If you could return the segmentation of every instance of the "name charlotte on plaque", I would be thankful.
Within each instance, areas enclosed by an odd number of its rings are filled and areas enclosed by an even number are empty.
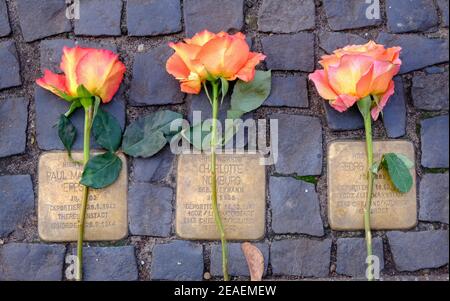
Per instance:
[[[266,196],[265,166],[259,164],[260,156],[255,154],[219,154],[217,158],[218,205],[224,226],[227,239],[233,240],[258,240],[264,236],[265,228],[265,212]],[[210,156],[205,154],[181,154],[178,161],[177,185],[176,230],[178,236],[185,239],[199,239],[214,240],[220,238],[215,223],[211,204],[210,177]]]
[[[329,144],[328,153],[328,208],[329,220],[331,228],[337,230],[357,230],[364,229],[363,214],[367,190],[367,169],[365,145],[365,141],[336,141]],[[412,189],[406,194],[399,193],[390,182],[384,169],[379,172],[375,179],[371,215],[371,229],[407,229],[415,226],[417,222],[416,183],[415,166],[412,170],[413,182]],[[415,161],[413,143],[406,141],[375,141],[373,145],[374,153],[374,161],[379,161],[383,153],[393,152],[403,154],[413,162]]]
[[[38,193],[38,228],[41,239],[47,241],[77,241],[78,222],[83,188],[79,183],[83,169],[82,165],[69,160],[67,152],[47,152],[39,158]],[[127,235],[128,228],[127,219],[127,175],[126,160],[124,154],[118,154],[124,164],[119,177],[113,185],[100,190],[90,189],[85,228],[85,241],[119,240]],[[82,160],[83,156],[82,152],[72,152],[75,160]]]

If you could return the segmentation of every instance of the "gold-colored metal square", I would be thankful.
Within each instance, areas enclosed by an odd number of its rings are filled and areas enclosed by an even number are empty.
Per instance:
[[[79,182],[83,169],[82,165],[69,160],[67,153],[63,151],[42,153],[39,160],[38,181],[38,230],[40,238],[45,241],[52,241],[56,242],[77,240],[79,214],[82,195],[82,187]],[[85,241],[93,241],[120,240],[128,234],[127,209],[127,170],[126,159],[123,154],[119,154],[123,164],[119,177],[115,183],[103,189],[90,189],[85,228]],[[73,159],[82,160],[83,156],[82,152],[73,152]]]
[[[226,239],[235,240],[259,240],[264,236],[265,230],[266,182],[265,166],[260,164],[260,154],[218,154],[217,159],[217,171],[218,201],[219,209],[225,229]],[[220,238],[214,219],[211,203],[210,178],[210,156],[205,154],[181,154],[178,160],[176,214],[176,234],[183,239],[202,240],[216,240]]]
[[[329,144],[328,151],[328,215],[331,228],[337,230],[357,230],[364,229],[363,210],[366,199],[367,185],[367,165],[365,141],[335,141]],[[380,171],[375,180],[371,214],[371,229],[408,229],[414,227],[417,222],[416,178],[415,165],[411,170],[413,177],[413,187],[406,195],[396,191],[384,170]],[[413,162],[415,162],[414,147],[411,142],[400,140],[391,141],[377,141],[373,142],[374,156],[374,161],[380,161],[382,154],[391,152],[400,153],[406,156]]]

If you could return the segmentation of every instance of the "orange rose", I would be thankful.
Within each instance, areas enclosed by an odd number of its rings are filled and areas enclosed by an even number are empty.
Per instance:
[[[86,48],[76,47],[72,48],[64,47],[60,68],[65,73],[60,75],[47,70],[44,71],[44,76],[36,81],[38,85],[50,91],[63,98],[78,98],[77,89],[82,84],[92,95],[100,97],[103,103],[109,102],[117,91],[123,78],[126,69],[123,63],[119,61],[118,55],[109,50]]]
[[[332,107],[341,112],[345,111],[359,100],[371,94],[375,100],[372,106],[371,114],[373,119],[377,120],[380,113],[386,104],[390,97],[394,92],[394,83],[392,79],[399,71],[401,64],[399,57],[401,47],[396,47],[385,49],[384,45],[379,45],[372,41],[364,45],[351,45],[334,51],[332,55],[324,55],[319,63],[323,66],[324,70],[317,70],[312,74],[309,77],[314,83],[319,93],[324,99],[329,100]]]
[[[181,90],[186,93],[197,94],[201,91],[202,84],[207,80],[214,80],[221,78],[232,81],[238,78],[246,82],[253,80],[255,73],[255,66],[266,57],[259,53],[251,52],[243,34],[237,33],[233,35],[223,32],[215,34],[206,30],[197,34],[191,39],[187,39],[183,42],[175,43],[170,43],[169,46],[175,50],[175,54],[172,55],[167,62],[166,67],[168,72],[181,82]]]

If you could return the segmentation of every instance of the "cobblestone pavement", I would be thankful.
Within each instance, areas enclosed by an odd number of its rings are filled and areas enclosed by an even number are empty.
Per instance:
[[[396,78],[396,93],[385,111],[384,121],[375,122],[374,131],[375,138],[401,138],[414,142],[418,180],[419,224],[409,231],[375,231],[374,252],[383,258],[383,279],[448,279],[449,166],[448,21],[448,0],[381,0],[380,19],[367,19],[365,13],[368,5],[362,0],[163,0],[82,0],[80,10],[87,22],[67,20],[65,0],[0,0],[0,280],[64,280],[64,257],[76,245],[43,243],[37,235],[37,158],[43,151],[63,148],[51,127],[57,115],[66,110],[66,104],[35,85],[34,81],[45,67],[57,71],[62,46],[78,44],[117,50],[126,64],[127,72],[123,88],[107,108],[124,126],[139,116],[164,108],[188,114],[198,97],[186,96],[179,91],[178,83],[165,72],[164,64],[171,51],[166,44],[206,28],[212,31],[241,30],[247,34],[254,48],[269,55],[263,67],[274,71],[272,94],[263,107],[255,111],[254,118],[279,117],[281,136],[285,142],[280,143],[280,162],[268,170],[267,224],[265,237],[258,244],[266,259],[265,279],[335,279],[362,278],[365,251],[362,232],[332,232],[327,221],[326,172],[326,147],[330,141],[345,138],[363,139],[362,122],[356,110],[339,115],[323,102],[307,78],[321,55],[349,43],[361,43],[371,39],[387,45],[403,46],[401,75]],[[130,228],[129,236],[118,242],[90,243],[86,253],[86,280],[133,280],[170,279],[187,280],[220,279],[218,242],[182,241],[175,236],[174,225],[175,156],[166,151],[150,159],[129,159],[129,208]],[[231,273],[239,279],[246,279],[248,273],[238,244],[230,244]],[[284,209],[283,194],[296,194],[302,202],[293,210]],[[153,204],[162,212],[154,221],[139,221],[139,217]],[[318,176],[316,186],[295,179],[294,175]],[[153,192],[152,204],[145,203],[143,190]],[[80,128],[82,116],[75,116],[75,124]],[[302,129],[305,124],[314,127],[314,131]],[[292,125],[299,129],[291,136]]]

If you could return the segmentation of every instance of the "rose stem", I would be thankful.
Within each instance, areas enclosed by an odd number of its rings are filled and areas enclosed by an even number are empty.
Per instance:
[[[216,225],[220,233],[220,237],[222,246],[222,268],[225,282],[229,280],[228,269],[228,254],[227,241],[225,235],[224,229],[218,208],[217,201],[217,189],[216,170],[216,166],[217,128],[217,122],[219,106],[219,100],[218,102],[219,92],[219,85],[217,81],[212,82],[213,89],[212,104],[212,119],[211,142],[211,190],[212,206]]]
[[[85,225],[85,220],[88,198],[89,191],[89,187],[83,185],[83,196],[81,205],[79,222],[78,227],[77,253],[77,258],[78,262],[77,267],[77,272],[76,276],[78,281],[82,281],[83,259],[83,244]],[[89,160],[90,154],[90,135],[92,123],[93,111],[92,106],[89,106],[89,108],[85,108],[85,115],[84,134],[83,161],[84,167]]]
[[[370,220],[370,215],[373,192],[374,176],[372,171],[373,161],[373,154],[372,131],[371,116],[370,112],[372,100],[370,95],[365,98],[357,102],[360,111],[363,116],[365,129],[366,143],[367,161],[368,171],[367,175],[368,181],[367,200],[366,201],[364,211],[364,220],[365,236],[367,253],[367,257],[372,256],[372,240]],[[368,263],[368,268],[367,279],[370,281],[374,280],[372,272],[372,263],[371,259]]]

